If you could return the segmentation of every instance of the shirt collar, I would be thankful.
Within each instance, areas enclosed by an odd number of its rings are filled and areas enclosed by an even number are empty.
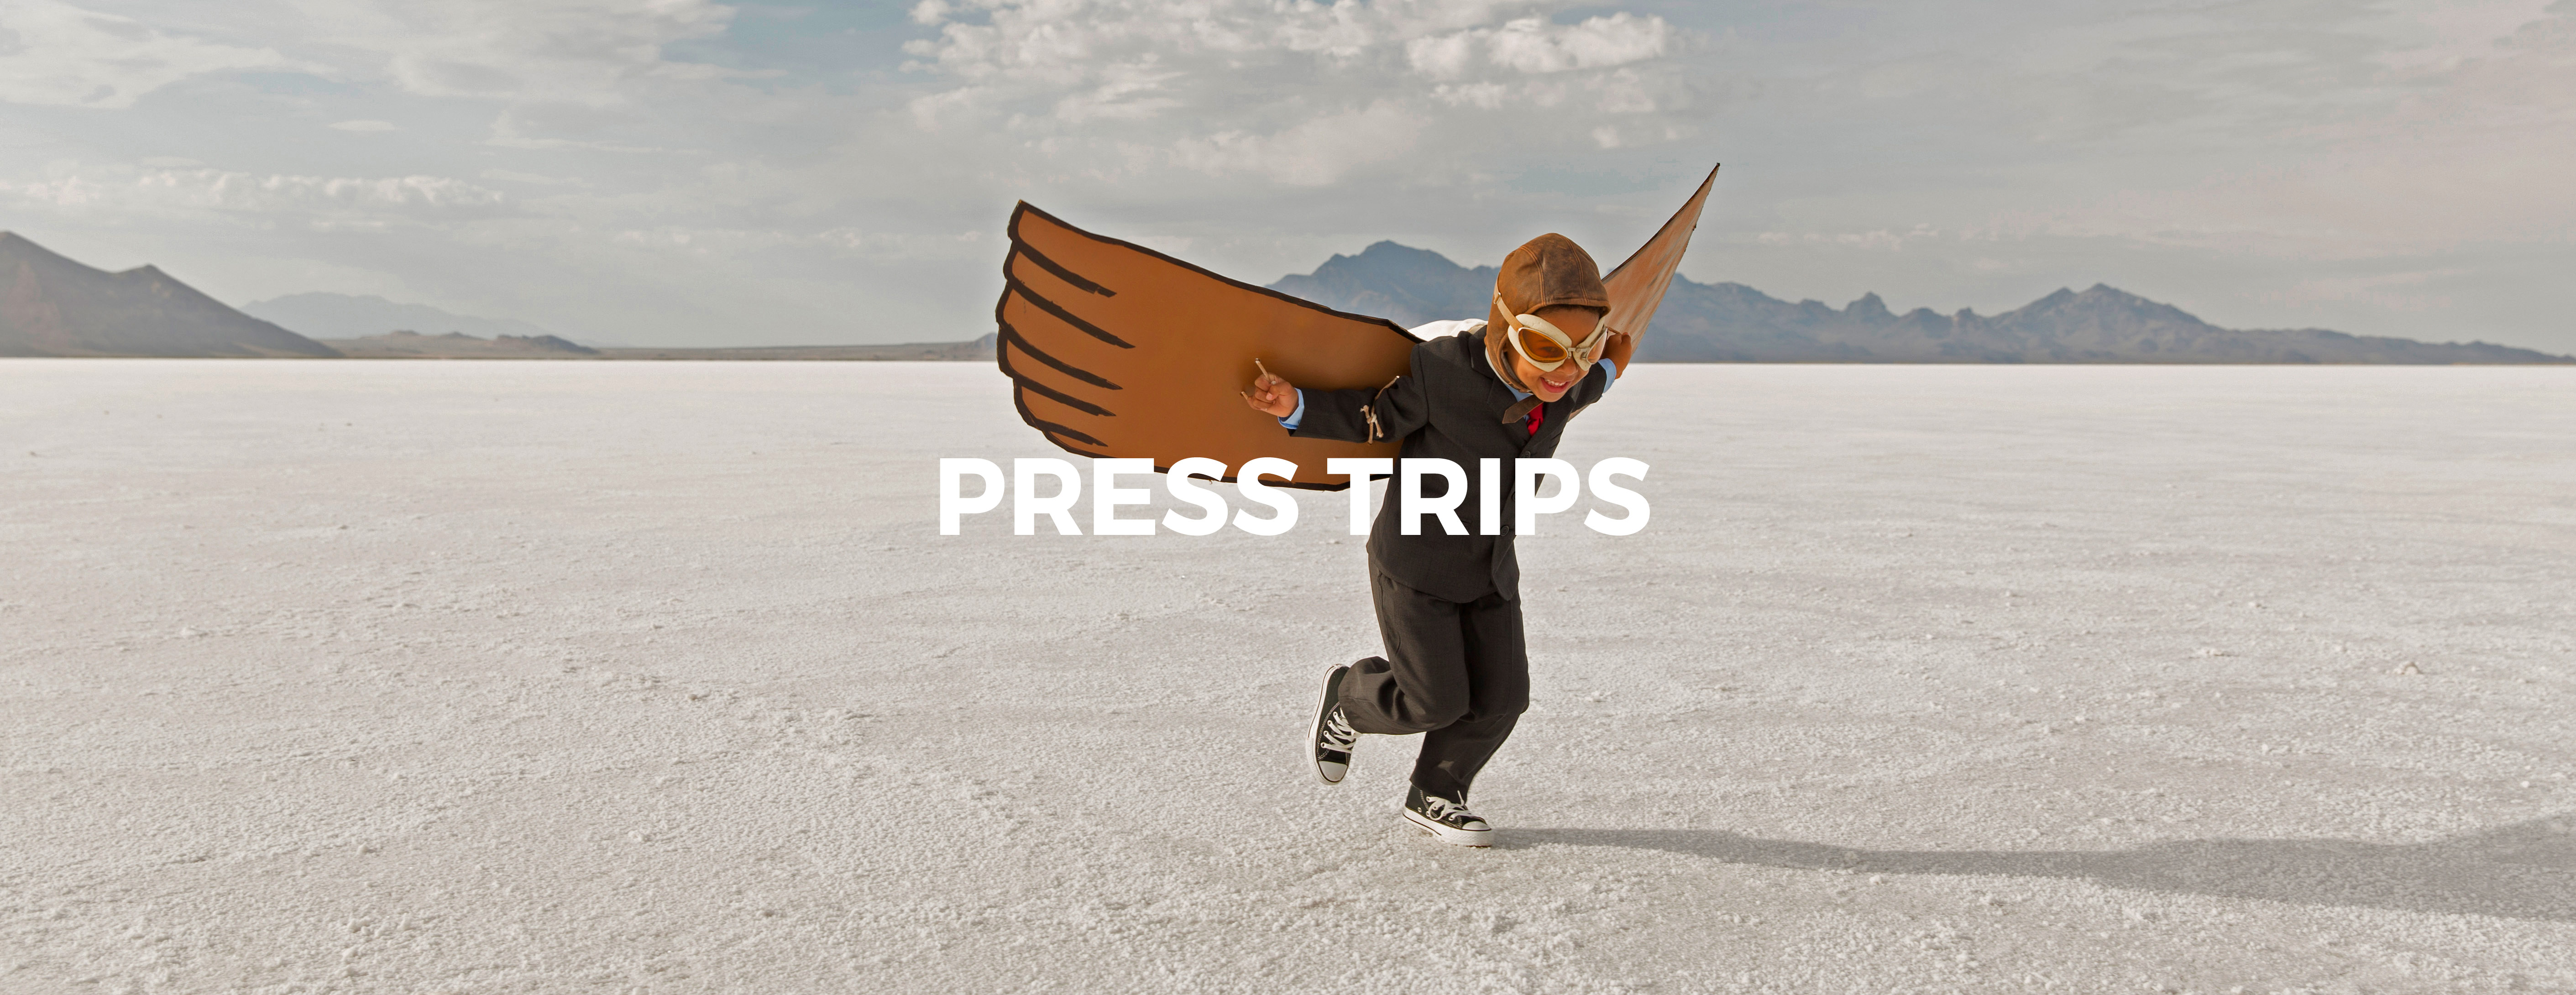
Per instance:
[[[1532,394],[1514,387],[1499,372],[1493,368],[1484,349],[1478,348],[1475,353],[1480,364],[1485,366],[1488,373],[1513,394],[1516,402],[1530,398]],[[1479,328],[1480,333],[1490,334],[1490,328]],[[1481,326],[1486,323],[1480,321],[1476,323]]]

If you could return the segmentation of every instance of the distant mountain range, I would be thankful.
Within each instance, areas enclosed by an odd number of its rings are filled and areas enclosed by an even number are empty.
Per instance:
[[[1640,361],[1689,362],[2424,364],[2576,363],[2576,358],[2480,342],[2431,343],[2401,338],[2358,336],[2324,330],[2230,330],[2211,325],[2185,311],[2100,284],[2081,292],[2062,289],[2014,311],[1987,317],[1966,309],[1947,316],[1923,308],[1897,315],[1872,293],[1839,310],[1812,300],[1789,304],[1737,283],[1702,284],[1677,276],[1639,348]],[[1335,255],[1312,274],[1286,276],[1270,287],[1342,310],[1385,316],[1409,327],[1432,320],[1485,317],[1497,270],[1493,267],[1464,268],[1433,252],[1381,241],[1355,256]]]
[[[240,311],[321,339],[357,339],[400,331],[433,336],[449,332],[493,340],[504,338],[537,339],[557,337],[548,329],[522,320],[485,318],[456,314],[426,305],[398,303],[379,297],[316,292],[297,294],[243,304]]]
[[[577,358],[601,358],[601,351],[549,334],[530,336],[501,335],[488,339],[453,331],[431,336],[407,330],[396,330],[379,335],[321,340],[349,358],[532,359]]]
[[[336,351],[278,325],[243,314],[147,265],[114,274],[64,258],[14,233],[0,232],[0,356],[332,357]]]
[[[1839,310],[1811,300],[1790,304],[1736,283],[1702,284],[1677,276],[1640,349],[1640,360],[1673,362],[2575,364],[2575,358],[2480,342],[2436,343],[2317,330],[2245,331],[2218,328],[2176,308],[2100,285],[2079,293],[2065,289],[2004,314],[1892,312],[1872,293]],[[112,274],[57,255],[14,233],[0,232],[0,356],[137,356],[571,359],[990,360],[993,336],[955,343],[751,348],[590,348],[521,320],[477,318],[376,297],[308,292],[230,308],[148,265]],[[1389,317],[1408,327],[1437,319],[1483,316],[1497,270],[1462,267],[1435,253],[1381,241],[1355,256],[1334,256],[1311,274],[1287,276],[1271,287],[1342,310]]]

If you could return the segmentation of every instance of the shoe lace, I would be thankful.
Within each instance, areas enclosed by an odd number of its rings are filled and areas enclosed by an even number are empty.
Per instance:
[[[1473,821],[1477,818],[1469,812],[1463,803],[1452,801],[1444,797],[1426,793],[1423,797],[1425,814],[1436,820],[1446,822],[1458,822]]]
[[[1356,742],[1357,734],[1347,722],[1341,709],[1337,707],[1327,714],[1322,724],[1321,745],[1328,749],[1346,753]]]

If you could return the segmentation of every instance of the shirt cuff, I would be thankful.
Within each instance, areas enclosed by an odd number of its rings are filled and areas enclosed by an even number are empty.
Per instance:
[[[1610,386],[1614,385],[1620,374],[1620,369],[1617,363],[1605,357],[1596,361],[1599,365],[1607,367],[1612,378],[1605,382],[1605,391]]]
[[[1294,410],[1287,416],[1278,420],[1283,428],[1293,431],[1299,427],[1305,410],[1305,402],[1303,396],[1302,389],[1295,389],[1298,398],[1298,402]]]

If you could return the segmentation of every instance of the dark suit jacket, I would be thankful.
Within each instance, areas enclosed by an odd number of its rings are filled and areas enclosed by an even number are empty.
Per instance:
[[[1367,548],[1372,566],[1399,583],[1446,600],[1466,603],[1493,592],[1516,601],[1519,571],[1513,544],[1513,465],[1518,457],[1552,458],[1570,417],[1603,396],[1612,376],[1607,368],[1597,365],[1560,400],[1545,405],[1543,424],[1534,436],[1519,419],[1505,424],[1501,418],[1518,399],[1490,368],[1480,331],[1434,339],[1413,348],[1409,372],[1381,390],[1303,391],[1306,411],[1292,435],[1350,441],[1371,441],[1371,414],[1380,438],[1401,438],[1400,458],[1444,458],[1458,464],[1467,477],[1468,493],[1457,512],[1470,534],[1447,536],[1436,516],[1422,516],[1422,535],[1401,535],[1399,493],[1391,485],[1373,525]],[[1500,536],[1481,536],[1478,459],[1500,458]],[[1443,496],[1443,478],[1428,475],[1422,484],[1425,496]]]

